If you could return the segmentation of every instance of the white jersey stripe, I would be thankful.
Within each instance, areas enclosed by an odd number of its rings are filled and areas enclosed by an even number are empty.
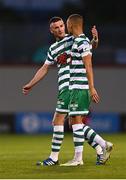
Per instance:
[[[88,55],[92,55],[93,54],[89,51],[84,52],[82,53],[82,57],[84,57]]]
[[[83,58],[83,56],[85,56],[92,53],[90,52],[92,51],[90,51],[92,47],[89,40],[84,34],[80,34],[79,36],[75,38],[71,49],[72,63],[70,66],[70,84],[69,88],[70,90],[75,89],[89,89],[88,80],[86,76],[85,78],[86,74],[86,69],[84,65]]]
[[[56,108],[56,111],[60,112],[64,112],[68,113],[70,111],[67,109],[62,109]]]
[[[72,57],[73,56],[80,57],[80,53],[75,52],[71,52]]]
[[[64,67],[59,70],[59,74],[64,72],[65,71],[69,70],[69,66],[68,65]]]
[[[52,65],[50,64],[56,64],[58,68],[58,80],[59,78],[58,82],[60,82],[59,85],[59,90],[60,90],[67,87],[69,88],[70,71],[68,70],[70,70],[69,63],[71,59],[70,60],[70,55],[71,49],[73,42],[73,36],[68,35],[66,34],[64,38],[62,40],[58,41],[57,41],[51,45],[48,51],[47,56],[46,64]],[[69,74],[69,77],[65,75],[63,74]],[[64,54],[65,56],[62,55]]]
[[[88,114],[89,111],[73,111],[75,112],[70,112],[69,115],[73,115],[80,114],[78,115],[83,114]]]
[[[84,44],[83,44],[79,46],[79,49],[83,49],[84,48]],[[89,44],[88,50],[91,50],[92,49],[92,45]],[[86,52],[86,49],[85,50]]]
[[[86,69],[76,69],[72,68],[74,69],[71,68],[70,71],[70,73],[76,73],[74,72],[79,73],[86,73]]]
[[[66,74],[62,75],[60,78],[59,76],[58,82],[60,82],[62,80],[66,80],[64,79],[70,78],[70,74]]]
[[[45,60],[45,64],[50,65],[54,64],[54,62],[52,61]]]
[[[80,60],[73,60],[72,63],[72,65],[84,65],[82,61]]]
[[[70,81],[88,81],[87,77],[72,77],[71,76]]]
[[[53,59],[48,52],[48,56],[52,61]]]
[[[57,45],[58,45],[59,42],[63,42],[68,40],[71,39],[72,36],[68,36],[68,34],[66,34],[64,38],[65,39],[63,39],[60,41],[58,41],[51,45],[51,48],[53,48]]]
[[[84,85],[73,84],[72,86],[71,84],[69,88],[70,90],[75,89],[89,89],[89,85]]]
[[[59,51],[63,49],[64,48],[64,44],[60,46],[54,50],[51,51],[52,55],[52,56],[58,52]]]
[[[68,87],[69,85],[69,81],[67,82],[62,83],[64,84],[59,85],[59,90],[60,90],[65,87]]]

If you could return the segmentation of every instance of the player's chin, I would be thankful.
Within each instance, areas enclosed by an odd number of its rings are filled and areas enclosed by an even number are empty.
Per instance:
[[[64,33],[60,33],[59,36],[60,38],[64,38],[65,34]]]

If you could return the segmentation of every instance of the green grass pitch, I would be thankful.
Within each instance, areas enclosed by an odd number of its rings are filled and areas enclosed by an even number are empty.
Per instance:
[[[104,165],[100,166],[96,166],[95,163],[96,157],[95,150],[90,147],[86,142],[84,148],[84,165],[76,167],[62,167],[58,166],[48,167],[36,167],[36,161],[41,159],[42,160],[48,157],[51,149],[51,135],[44,135],[0,135],[0,178],[3,179],[61,179],[113,179],[111,178],[117,179],[126,178],[126,134],[105,134],[101,135],[106,139],[114,143],[114,148],[112,152],[110,160]],[[67,161],[72,159],[74,151],[73,146],[72,138],[72,134],[65,134],[64,141],[61,150],[59,158],[60,162],[63,163]]]

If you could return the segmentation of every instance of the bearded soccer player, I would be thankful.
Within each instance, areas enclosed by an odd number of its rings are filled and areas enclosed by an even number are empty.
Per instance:
[[[58,69],[58,83],[59,87],[57,104],[56,109],[53,120],[53,131],[52,146],[52,150],[50,156],[45,160],[41,162],[41,161],[36,164],[41,165],[46,165],[44,166],[57,165],[58,163],[58,157],[61,145],[63,140],[64,134],[64,120],[69,111],[68,107],[69,103],[69,90],[70,70],[69,65],[71,61],[70,52],[73,42],[73,36],[72,36],[65,34],[65,26],[63,20],[59,17],[55,17],[50,20],[50,30],[56,39],[56,42],[50,46],[48,53],[47,58],[43,66],[39,69],[35,75],[32,80],[23,87],[23,92],[25,95],[29,93],[33,86],[37,84],[39,81],[43,79],[48,72],[50,65],[55,64],[57,64]],[[103,155],[102,149],[96,142],[92,142],[91,138],[91,143],[92,147],[96,147],[95,148],[99,157],[102,153]],[[97,32],[95,28],[93,26],[92,30],[93,39],[92,42],[95,48],[96,47],[98,42],[96,38],[97,36]],[[90,137],[86,135],[87,137],[89,141],[90,143]],[[85,134],[85,130],[82,128],[83,129],[83,133]],[[97,163],[101,162],[99,161],[99,159]]]

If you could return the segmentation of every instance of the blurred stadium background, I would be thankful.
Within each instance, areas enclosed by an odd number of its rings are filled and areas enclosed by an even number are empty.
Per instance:
[[[125,0],[117,3],[113,0],[109,1],[74,0],[0,0],[0,135],[5,134],[31,134],[52,133],[52,128],[51,123],[55,107],[57,95],[57,69],[53,66],[47,76],[42,82],[38,84],[28,96],[24,96],[22,93],[22,86],[31,79],[35,72],[43,63],[46,57],[46,53],[50,44],[54,42],[54,40],[49,31],[48,21],[53,16],[61,16],[65,21],[70,14],[75,13],[80,13],[85,18],[85,34],[91,38],[91,26],[96,25],[99,35],[99,47],[94,51],[93,62],[96,86],[101,97],[101,102],[97,105],[92,104],[90,116],[87,123],[99,133],[126,133],[126,21]],[[69,132],[67,121],[65,124],[65,130]]]
[[[91,126],[98,131],[103,132],[115,132],[126,131],[126,83],[125,79],[126,75],[126,24],[125,20],[126,14],[122,1],[121,7],[115,2],[113,6],[113,1],[109,2],[109,7],[106,1],[100,2],[93,2],[90,0],[26,0],[1,0],[0,3],[0,88],[0,133],[13,132],[17,132],[36,133],[46,131],[51,131],[50,127],[51,123],[52,115],[55,110],[57,87],[57,69],[53,67],[45,79],[37,86],[36,86],[28,97],[22,95],[22,86],[31,79],[35,72],[43,63],[46,57],[46,53],[50,44],[55,41],[49,31],[49,27],[48,22],[51,17],[56,15],[63,17],[64,21],[71,13],[79,13],[83,15],[85,19],[85,34],[91,38],[91,27],[95,24],[98,30],[100,40],[98,49],[94,51],[93,61],[95,76],[95,83],[101,97],[101,101],[99,105],[93,105],[91,110],[94,121],[90,120]]]

